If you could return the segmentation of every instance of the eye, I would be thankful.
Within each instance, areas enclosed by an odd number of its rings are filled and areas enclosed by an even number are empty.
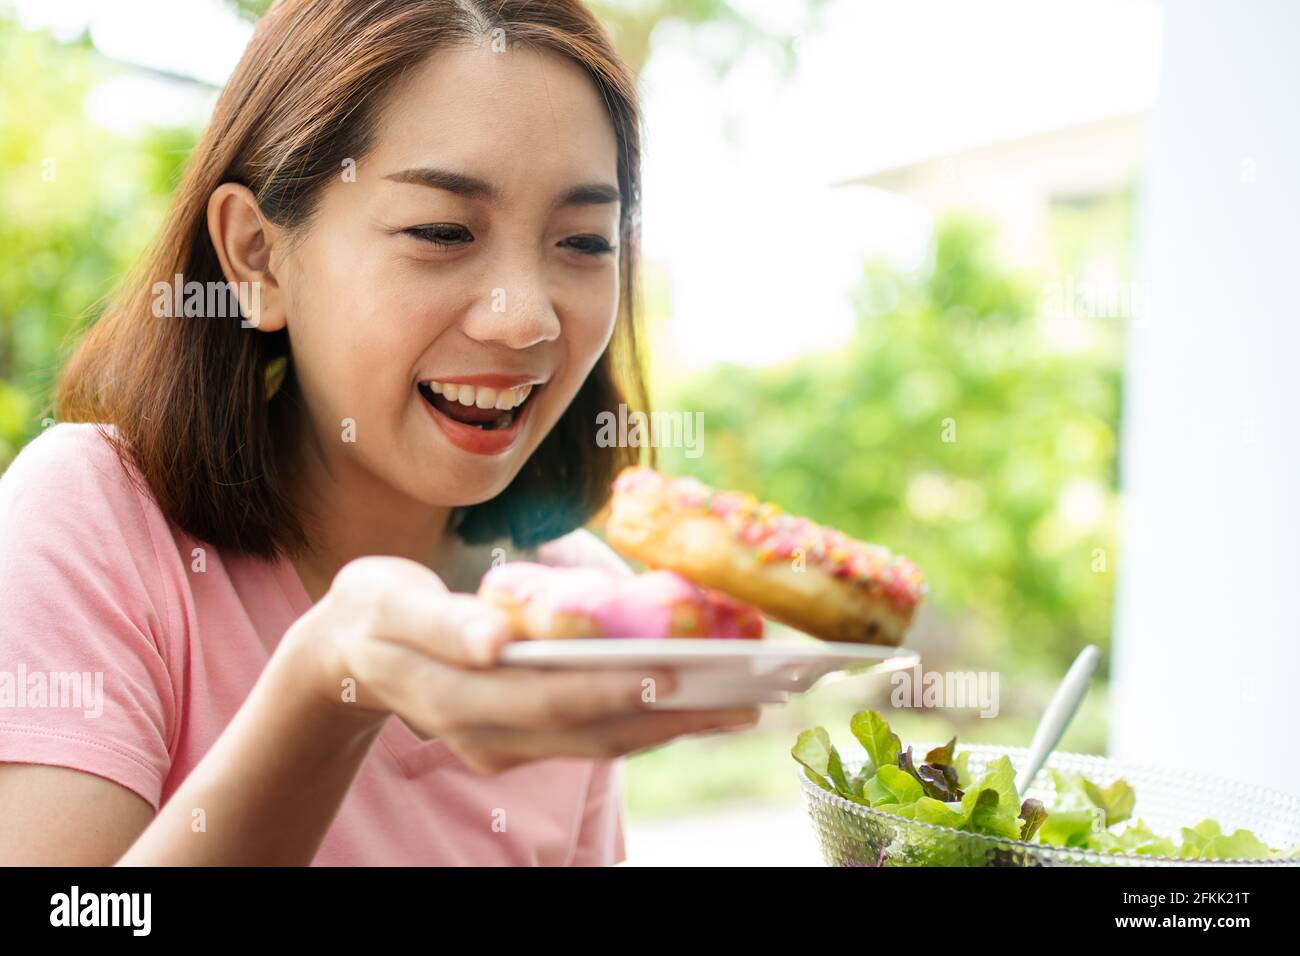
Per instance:
[[[557,244],[587,255],[598,256],[612,252],[614,247],[609,244],[604,238],[594,235],[584,235],[566,238]]]
[[[451,247],[461,245],[473,241],[473,237],[465,227],[450,223],[439,223],[408,228],[402,231],[406,234],[441,247]]]

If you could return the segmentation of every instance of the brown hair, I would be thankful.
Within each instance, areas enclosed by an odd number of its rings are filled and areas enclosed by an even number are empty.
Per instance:
[[[253,38],[217,102],[211,122],[189,159],[175,201],[153,247],[73,354],[57,385],[55,412],[60,420],[112,423],[118,434],[105,433],[121,457],[133,461],[165,515],[189,534],[215,545],[271,559],[280,551],[296,554],[310,541],[275,451],[303,418],[291,364],[275,397],[266,396],[267,364],[289,352],[288,333],[243,330],[238,318],[193,320],[153,317],[153,285],[182,274],[185,282],[225,282],[206,224],[207,199],[220,183],[247,185],[270,221],[290,229],[308,222],[324,185],[340,172],[344,159],[359,159],[372,143],[381,96],[399,77],[441,46],[489,37],[561,53],[584,68],[601,94],[616,133],[621,206],[619,267],[620,305],[614,337],[565,413],[506,489],[491,501],[455,510],[451,526],[468,542],[482,542],[507,537],[523,548],[557,537],[585,523],[606,502],[613,474],[639,457],[636,448],[598,447],[594,439],[596,415],[626,402],[633,409],[648,406],[635,317],[640,195],[640,121],[635,82],[597,19],[577,0],[279,0],[258,22]]]

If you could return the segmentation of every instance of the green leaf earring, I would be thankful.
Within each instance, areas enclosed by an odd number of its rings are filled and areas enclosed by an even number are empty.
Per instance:
[[[287,369],[288,357],[281,355],[268,362],[265,371],[265,381],[266,395],[268,399],[274,396],[281,386]]]

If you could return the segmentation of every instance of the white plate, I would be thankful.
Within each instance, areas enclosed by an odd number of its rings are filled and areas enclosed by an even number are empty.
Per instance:
[[[880,674],[913,667],[919,660],[917,653],[897,647],[834,642],[774,639],[603,638],[574,640],[533,640],[510,643],[504,649],[500,662],[508,665],[551,668],[612,668],[667,667],[677,671],[679,685],[673,694],[655,703],[661,709],[704,709],[738,707],[787,701],[792,694],[805,692],[827,674],[854,668],[852,676]]]

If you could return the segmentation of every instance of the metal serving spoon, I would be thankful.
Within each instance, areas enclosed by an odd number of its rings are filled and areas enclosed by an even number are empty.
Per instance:
[[[1028,787],[1060,740],[1082,701],[1100,661],[1100,650],[1094,645],[1088,645],[1079,653],[1056,691],[1038,724],[1027,756],[1015,780],[1017,792],[1023,797]]]

